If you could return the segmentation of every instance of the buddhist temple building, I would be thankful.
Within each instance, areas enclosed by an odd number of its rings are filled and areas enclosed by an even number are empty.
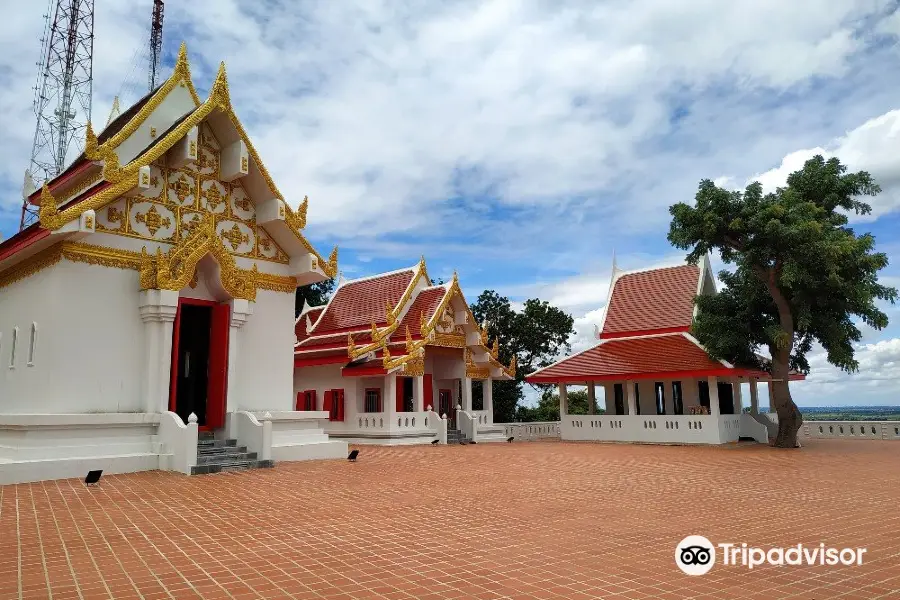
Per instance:
[[[191,79],[186,48],[182,46],[173,74],[163,84],[110,121],[97,135],[89,124],[84,153],[60,175],[26,197],[39,208],[40,220],[0,244],[0,484],[84,475],[89,468],[115,472],[164,469],[193,474],[248,466],[270,466],[272,461],[346,457],[347,443],[330,439],[322,428],[328,413],[295,411],[293,390],[294,300],[296,288],[336,276],[337,247],[326,258],[305,237],[307,201],[291,203],[281,194],[232,108],[224,62],[206,99],[200,99]]]
[[[768,415],[759,413],[757,384],[771,380],[767,372],[713,359],[690,332],[697,308],[694,303],[695,296],[716,293],[715,282],[707,256],[699,264],[625,272],[613,267],[607,306],[598,331],[599,343],[591,348],[563,359],[526,377],[526,381],[537,384],[555,384],[559,386],[562,439],[630,442],[719,444],[749,438],[766,443],[778,428]],[[594,412],[598,386],[603,389],[604,414],[570,415],[567,410],[567,389],[569,385],[587,386],[590,412]],[[750,383],[750,412],[743,412],[742,383]],[[795,374],[791,379],[802,379],[803,375]]]
[[[358,443],[403,444],[443,441],[504,441],[503,430],[493,425],[492,381],[514,378],[515,362],[505,366],[498,361],[498,341],[489,342],[485,329],[477,324],[461,290],[456,273],[450,283],[435,285],[428,275],[424,258],[413,267],[340,283],[326,306],[304,307],[295,324],[294,383],[297,411],[324,411],[330,416],[324,430],[333,438]]]

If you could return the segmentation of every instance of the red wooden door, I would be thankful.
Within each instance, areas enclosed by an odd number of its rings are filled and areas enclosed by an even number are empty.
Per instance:
[[[446,414],[448,422],[448,427],[451,429],[455,429],[455,422],[456,412],[455,408],[452,404],[452,391],[449,389],[439,389],[439,409],[438,413],[442,416]]]
[[[228,377],[228,355],[230,320],[230,306],[226,304],[216,304],[212,310],[208,375],[207,409],[206,414],[206,426],[212,429],[224,426]]]
[[[170,386],[169,411],[176,412],[177,383],[179,372],[179,351],[180,331],[182,312],[182,303],[180,300],[176,310],[176,315],[173,327],[173,337],[171,354],[170,373]]]
[[[424,396],[422,410],[428,410],[430,406],[432,410],[436,410],[438,408],[434,406],[433,395],[433,378],[431,374],[425,374],[423,383],[424,385]]]

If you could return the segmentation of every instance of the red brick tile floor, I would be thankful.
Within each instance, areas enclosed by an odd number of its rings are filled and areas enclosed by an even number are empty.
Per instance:
[[[677,447],[539,442],[403,448],[363,447],[358,462],[330,461],[279,463],[272,469],[190,477],[160,472],[107,476],[93,489],[71,480],[0,487],[0,600],[15,598],[216,599],[282,598],[483,599],[517,598],[558,599],[626,598],[631,599],[736,598],[780,599],[900,598],[900,442],[814,439],[799,451],[780,451],[761,446]],[[675,544],[690,534],[766,548],[801,544],[868,548],[862,566],[716,566],[706,576],[687,577],[674,565]]]

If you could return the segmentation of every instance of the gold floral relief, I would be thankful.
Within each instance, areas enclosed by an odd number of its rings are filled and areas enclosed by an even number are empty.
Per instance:
[[[218,181],[213,179],[201,179],[200,187],[201,191],[201,207],[215,214],[224,214],[226,211],[227,195],[227,191],[224,185]]]
[[[97,230],[103,232],[120,233],[125,231],[127,207],[127,200],[123,198],[114,203],[98,211],[97,212]]]
[[[241,228],[235,222],[230,229],[222,229],[219,234],[224,241],[228,242],[234,252],[237,252],[240,247],[246,244],[249,244],[249,236],[241,231]]]
[[[168,189],[167,196],[168,202],[180,207],[196,207],[196,180],[193,175],[179,170],[169,170],[167,175]]]
[[[167,230],[168,235],[163,237],[169,237],[174,234],[173,219],[174,215],[162,206],[162,211],[157,209],[158,204],[150,204],[149,208],[144,212],[140,212],[141,206],[145,203],[135,204],[133,209],[134,221],[145,226],[153,240],[157,238],[157,233],[161,230]],[[169,228],[173,231],[168,232]]]

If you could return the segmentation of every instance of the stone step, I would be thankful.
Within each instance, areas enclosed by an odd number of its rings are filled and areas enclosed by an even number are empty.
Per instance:
[[[211,448],[206,448],[202,449],[198,448],[197,457],[205,456],[227,456],[245,453],[247,452],[247,447],[243,446],[233,446],[235,447]]]
[[[246,470],[260,468],[270,468],[274,467],[274,460],[239,460],[237,461],[223,461],[218,463],[206,464],[199,464],[191,468],[191,475],[220,473],[221,472]]]
[[[219,454],[198,455],[197,464],[214,464],[228,462],[233,462],[257,460],[257,452],[234,452],[236,453]]]
[[[237,439],[229,439],[223,440],[211,438],[205,439],[198,439],[198,448],[221,447],[237,446]]]

